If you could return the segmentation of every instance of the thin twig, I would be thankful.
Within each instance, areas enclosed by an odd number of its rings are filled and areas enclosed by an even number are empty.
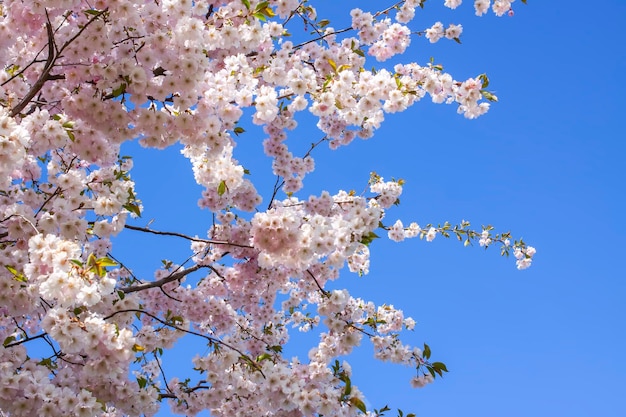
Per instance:
[[[47,337],[47,333],[43,333],[35,336],[31,336],[5,345],[4,344],[4,348],[9,348],[15,346],[20,345],[29,341],[34,340],[40,338],[45,338],[46,335]]]
[[[354,29],[352,27],[348,27],[343,29],[331,32],[325,34],[310,40],[304,42],[297,45],[293,47],[294,50],[299,49],[308,44],[311,43],[318,41],[330,36],[342,33],[349,31]]]
[[[308,268],[306,272],[312,277],[319,290],[321,291],[324,296],[328,297],[330,294],[328,291],[323,289],[320,285],[316,278],[313,274]]]
[[[160,235],[174,236],[183,238],[192,241],[210,244],[223,245],[227,245],[244,248],[253,248],[253,246],[235,243],[227,241],[221,240],[216,240],[204,239],[193,237],[179,233],[175,232],[167,232],[150,229],[146,227],[142,227],[134,226],[126,224],[124,227],[128,229],[138,231]]]
[[[170,323],[147,311],[138,309],[124,309],[112,313],[104,318],[104,320],[108,320],[118,314],[133,312],[147,315],[148,316],[164,325],[185,333],[200,337],[210,341],[212,343],[224,346],[240,354],[241,358],[245,360],[259,371],[264,378],[266,377],[259,366],[247,355],[237,348],[219,339],[203,334],[190,330],[184,329],[174,324]]]

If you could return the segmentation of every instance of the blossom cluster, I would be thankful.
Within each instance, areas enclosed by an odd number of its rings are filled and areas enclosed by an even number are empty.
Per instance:
[[[208,409],[214,416],[368,415],[364,396],[351,381],[351,366],[336,359],[369,338],[377,359],[408,365],[417,371],[410,384],[420,388],[447,370],[443,364],[429,361],[431,351],[405,345],[400,332],[413,329],[416,322],[391,305],[380,305],[351,296],[348,291],[327,289],[344,268],[363,276],[370,270],[370,245],[381,227],[393,241],[419,236],[431,241],[448,228],[396,222],[390,227],[382,225],[387,211],[399,202],[403,183],[371,175],[368,193],[340,191],[302,197],[305,177],[315,169],[313,150],[324,142],[332,149],[372,137],[388,113],[404,111],[428,95],[434,103],[454,104],[467,119],[484,115],[495,96],[486,90],[486,75],[458,81],[436,64],[403,63],[385,66],[385,62],[405,52],[417,38],[411,24],[424,0],[402,0],[376,12],[353,9],[350,28],[336,29],[318,16],[311,0],[168,0],[154,1],[56,0],[40,1],[0,0],[0,342],[0,413],[15,416],[152,416],[167,401],[174,412],[190,415]],[[121,145],[134,139],[147,148],[164,149],[178,144],[203,191],[197,203],[215,216],[195,237],[168,233],[191,241],[188,263],[164,262],[151,279],[136,276],[117,252],[112,239],[126,228],[154,234],[154,230],[129,224],[144,211],[132,178],[133,158],[122,155]],[[248,170],[237,158],[237,143],[250,124],[263,127],[262,149],[278,179],[265,209]],[[161,364],[165,352],[186,336],[204,339],[207,349],[193,360],[197,380],[166,379]],[[315,119],[322,137],[305,155],[298,157],[289,138],[304,111]],[[293,327],[305,332],[319,328],[320,338],[306,359],[285,357],[282,352]],[[463,26],[437,23],[423,33],[431,43],[443,37],[459,41]],[[474,0],[475,13],[482,16],[490,7],[497,16],[510,13],[512,0]],[[536,250],[517,242],[510,246],[520,270],[529,266]],[[479,237],[482,246],[501,239],[488,233]],[[382,66],[376,70],[364,69],[372,57]],[[296,32],[303,26],[312,29],[312,39]],[[457,8],[462,0],[444,0],[445,7]]]

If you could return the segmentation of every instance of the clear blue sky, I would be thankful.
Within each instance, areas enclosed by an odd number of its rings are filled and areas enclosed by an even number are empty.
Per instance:
[[[502,232],[507,230],[539,249],[531,269],[517,272],[513,259],[500,258],[497,249],[465,248],[457,242],[439,237],[432,243],[412,239],[400,244],[381,239],[373,243],[371,274],[361,279],[346,272],[340,282],[361,297],[402,308],[419,323],[406,339],[417,345],[428,342],[436,360],[445,361],[451,373],[421,391],[410,388],[411,369],[373,362],[371,348],[365,344],[352,358],[354,381],[377,409],[387,404],[421,416],[540,417],[617,417],[626,416],[626,331],[626,275],[622,263],[626,246],[625,143],[623,105],[626,62],[623,29],[626,24],[626,2],[619,0],[592,2],[579,0],[515,2],[515,17],[475,17],[469,0],[453,13],[432,0],[411,26],[422,30],[436,21],[463,24],[462,46],[450,41],[431,45],[424,39],[415,39],[406,58],[424,63],[432,56],[460,80],[486,71],[500,100],[485,117],[473,121],[463,119],[453,107],[421,103],[402,114],[390,116],[374,138],[334,152],[322,148],[315,151],[317,170],[307,178],[302,196],[328,189],[363,189],[370,171],[406,180],[401,206],[388,212],[389,224],[397,218],[422,224],[466,219],[476,226],[490,223]],[[194,186],[189,163],[174,152],[141,151],[133,143],[124,149],[136,160],[132,174],[145,207],[144,217],[134,224],[143,225],[153,218],[152,228],[204,235],[210,224],[211,215],[196,208],[199,189]],[[147,278],[164,257],[180,263],[186,256],[187,245],[165,237],[153,242],[129,230],[116,241],[113,253]],[[234,153],[252,173],[267,200],[273,183],[261,145],[263,137],[250,128]],[[306,146],[321,137],[317,132],[299,130],[289,140]],[[190,366],[186,352],[169,369]],[[381,3],[372,1],[346,2],[367,9]],[[305,356],[310,344],[294,346]]]

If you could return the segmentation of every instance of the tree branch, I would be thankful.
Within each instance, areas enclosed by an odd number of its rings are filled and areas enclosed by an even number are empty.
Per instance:
[[[148,316],[164,325],[185,333],[200,337],[210,341],[211,343],[218,344],[237,352],[244,361],[254,367],[265,379],[265,376],[258,364],[254,361],[246,354],[239,349],[231,345],[216,338],[190,330],[184,329],[174,324],[168,322],[149,312],[138,309],[126,309],[124,310],[116,311],[102,319],[107,320],[118,314],[133,312],[147,315]]]
[[[15,346],[20,345],[29,341],[34,340],[40,338],[46,338],[44,337],[48,335],[45,332],[35,336],[29,336],[23,339],[4,345],[4,348],[9,348]]]
[[[144,290],[157,287],[161,287],[166,284],[183,278],[185,276],[202,268],[209,267],[205,265],[195,265],[191,267],[182,271],[176,272],[166,277],[159,280],[147,283],[134,286],[120,288],[119,290],[126,294],[130,293]]]
[[[138,231],[160,235],[173,236],[180,237],[192,241],[205,243],[210,244],[227,245],[244,248],[254,248],[253,246],[234,243],[229,241],[204,239],[193,237],[179,233],[175,232],[169,232],[153,230],[146,227],[142,227],[134,226],[126,224],[124,227],[128,229]]]
[[[49,18],[46,24],[46,29],[48,40],[48,55],[44,69],[35,83],[21,101],[9,113],[10,117],[14,117],[21,113],[22,111],[40,91],[49,79],[53,79],[56,77],[50,75],[51,70],[54,68],[56,61],[61,54],[74,40],[80,36],[85,29],[98,18],[104,14],[109,9],[105,9],[94,15],[74,36],[67,40],[59,50],[55,51],[54,33]]]

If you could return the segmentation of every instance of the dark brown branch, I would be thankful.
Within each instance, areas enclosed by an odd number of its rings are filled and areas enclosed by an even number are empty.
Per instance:
[[[10,113],[11,118],[19,114],[38,93],[43,87],[48,78],[49,74],[53,67],[57,56],[54,49],[54,36],[50,22],[46,22],[46,28],[48,39],[48,55],[44,69],[35,83],[20,103],[13,108]]]
[[[189,394],[195,391],[202,389],[210,389],[211,387],[212,386],[200,385],[201,384],[207,381],[201,381],[194,387],[189,388],[182,391],[186,394]],[[161,398],[165,398],[178,399],[176,395],[172,393],[168,386],[167,389],[169,393],[158,394]]]
[[[46,335],[47,337],[47,333],[43,333],[38,335],[34,336],[27,337],[23,339],[10,343],[4,346],[4,348],[9,348],[15,346],[20,345],[29,341],[34,340],[40,338],[45,338]]]
[[[50,73],[54,67],[57,59],[61,54],[75,39],[79,37],[88,26],[105,13],[109,9],[106,9],[95,15],[83,26],[79,30],[74,36],[67,40],[59,50],[55,51],[54,33],[49,19],[46,23],[46,29],[48,40],[48,55],[44,69],[35,83],[24,97],[11,111],[9,115],[14,117],[21,113],[30,102],[41,90],[50,77],[56,77],[50,75]]]
[[[119,289],[121,291],[125,294],[144,290],[157,287],[161,287],[171,282],[181,279],[185,276],[202,268],[209,267],[204,265],[195,265],[189,268],[172,274],[166,277],[159,280],[147,283],[134,286],[126,287]]]
[[[190,330],[184,329],[174,324],[168,322],[149,312],[138,309],[127,309],[123,310],[117,311],[103,318],[107,320],[118,314],[133,312],[136,313],[144,314],[164,325],[185,333],[203,338],[215,344],[223,346],[239,353],[240,357],[250,364],[258,370],[265,379],[265,376],[259,366],[247,355],[237,348],[216,338]]]
[[[210,244],[227,245],[244,248],[253,248],[253,246],[234,243],[232,242],[220,240],[213,240],[197,238],[175,232],[167,232],[150,229],[146,227],[142,227],[134,226],[126,224],[124,227],[128,229],[138,231],[160,235],[173,236],[180,237],[192,241],[205,243]]]
[[[320,285],[316,278],[308,268],[306,272],[311,276],[318,288],[325,297],[327,297],[331,294],[328,291],[323,289]]]
[[[352,27],[348,27],[343,29],[327,33],[310,40],[304,42],[294,46],[293,48],[294,50],[299,49],[308,44],[311,43],[322,40],[327,37],[338,34],[353,30],[353,28]]]

